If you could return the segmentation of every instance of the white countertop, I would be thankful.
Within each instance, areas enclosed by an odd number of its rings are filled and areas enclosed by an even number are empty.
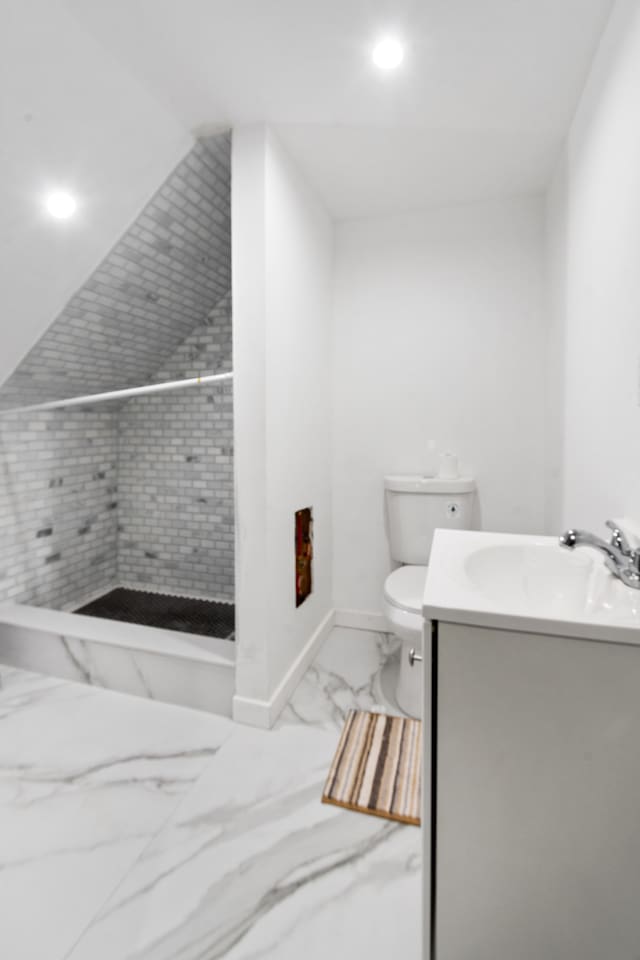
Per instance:
[[[605,568],[603,558],[595,551],[583,548],[570,551],[559,546],[558,538],[442,529],[435,531],[423,603],[424,616],[428,619],[527,632],[558,635],[610,642],[640,644],[640,591],[626,587]]]

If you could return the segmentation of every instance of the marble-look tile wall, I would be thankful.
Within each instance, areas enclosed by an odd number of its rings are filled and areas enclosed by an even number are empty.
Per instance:
[[[148,586],[233,601],[234,591],[233,411],[231,383],[219,386],[203,387],[139,398],[127,402],[121,410],[119,436],[119,503],[118,582],[134,586]],[[204,372],[223,372],[231,369],[231,301],[229,296],[213,310],[205,323],[186,339],[166,366],[156,375],[159,381],[194,377]]]
[[[2,622],[0,629],[0,663],[41,672],[47,675],[163,702],[230,717],[235,686],[235,659],[232,642],[210,638],[208,647],[195,642],[186,634],[170,635],[164,630],[144,627],[134,624],[118,624],[117,637],[110,632],[110,643],[100,621],[49,610],[34,611],[41,619],[39,623],[29,607],[29,624]]]
[[[44,606],[62,607],[90,596],[114,582],[116,576],[118,411],[99,408],[37,413],[29,415],[6,415],[0,419],[0,524],[2,549],[0,555],[0,598]]]

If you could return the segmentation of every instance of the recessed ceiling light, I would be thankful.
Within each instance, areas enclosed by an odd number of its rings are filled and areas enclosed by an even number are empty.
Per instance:
[[[404,48],[402,44],[396,37],[391,36],[387,36],[380,39],[374,47],[372,54],[373,63],[382,70],[391,70],[397,68],[401,63],[404,57]]]
[[[45,203],[48,213],[53,217],[57,219],[68,219],[73,216],[77,208],[77,201],[71,194],[65,191],[54,191],[47,196]]]

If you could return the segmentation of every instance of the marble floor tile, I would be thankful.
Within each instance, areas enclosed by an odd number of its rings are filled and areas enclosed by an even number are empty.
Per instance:
[[[298,722],[333,726],[341,729],[347,711],[352,708],[382,712],[401,713],[394,699],[395,681],[399,667],[400,643],[395,637],[372,632],[342,628],[334,628],[315,660],[303,678],[281,716],[279,723]]]
[[[397,662],[396,644],[385,638],[360,632],[335,630],[307,673],[274,731],[261,731],[228,720],[82,686],[3,670],[0,706],[0,904],[11,913],[1,941],[11,944],[11,960],[217,960],[324,960],[334,958],[419,960],[421,956],[421,830],[321,804],[321,793],[346,711],[352,706],[395,710],[385,694]]]
[[[344,956],[386,958],[395,949],[408,960],[419,960],[420,926],[419,830],[321,805],[320,796],[337,737],[329,730],[290,725],[275,732],[244,731],[225,744],[200,781],[140,859],[70,957],[74,960],[106,960],[116,956],[125,960],[177,960],[273,958]]]
[[[322,805],[319,800],[346,709],[379,707],[379,674],[396,654],[396,645],[373,635],[334,631],[293,697],[291,705],[274,731],[264,732],[238,727],[156,839],[152,842],[71,955],[70,960],[212,960],[223,957],[233,960],[291,960],[349,956],[385,960],[392,954],[415,960],[421,957],[420,830]]]
[[[2,667],[0,671],[0,934],[12,960],[54,960],[64,957],[82,931],[206,767],[231,731],[231,722],[222,720],[213,729],[208,716],[164,705],[154,711],[146,701]]]

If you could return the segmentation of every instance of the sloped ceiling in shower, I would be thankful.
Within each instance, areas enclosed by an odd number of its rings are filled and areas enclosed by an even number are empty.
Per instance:
[[[230,186],[230,132],[197,141],[193,147],[94,272],[53,321],[47,331],[0,389],[0,404],[2,408],[147,384],[189,334],[203,322],[231,288]]]

